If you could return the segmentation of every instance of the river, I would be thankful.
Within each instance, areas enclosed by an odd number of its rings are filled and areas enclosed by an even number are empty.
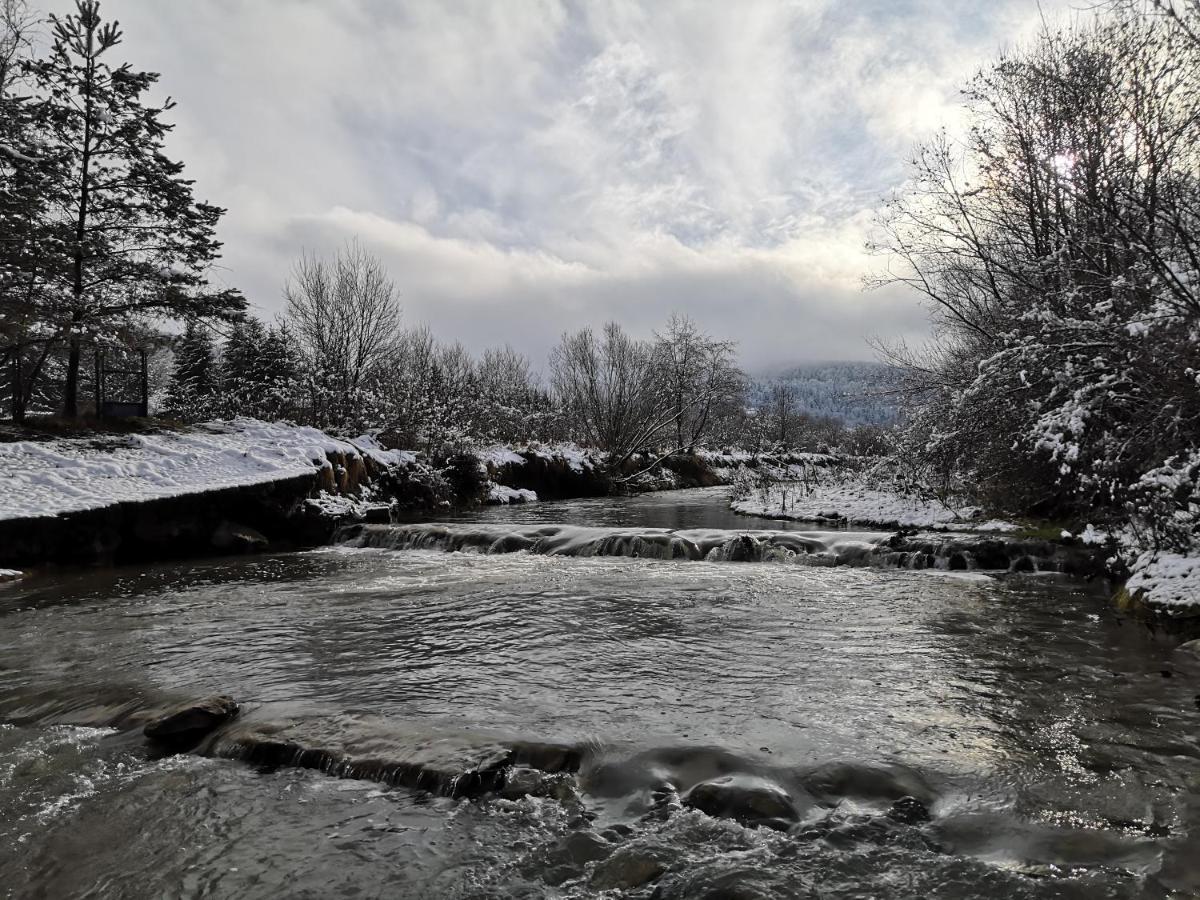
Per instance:
[[[280,897],[1011,898],[1188,897],[1200,896],[1200,665],[1174,649],[1181,640],[1116,611],[1103,588],[1046,576],[802,564],[802,558],[752,562],[521,552],[497,554],[338,546],[315,551],[41,576],[0,589],[0,890],[10,897]],[[235,696],[249,725],[315,734],[321,746],[403,764],[407,756],[493,745],[568,748],[561,764],[508,767],[493,789],[459,796],[292,766],[189,754],[154,758],[138,732],[102,726],[109,711],[217,692]],[[734,517],[720,489],[487,510],[456,517],[449,528],[703,529],[710,533],[767,528],[804,536],[807,526]]]

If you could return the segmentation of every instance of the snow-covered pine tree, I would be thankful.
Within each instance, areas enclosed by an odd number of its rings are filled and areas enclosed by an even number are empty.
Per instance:
[[[37,95],[32,105],[41,151],[37,157],[48,176],[47,208],[70,265],[53,273],[70,297],[61,327],[67,334],[68,346],[63,403],[64,414],[77,415],[81,351],[86,338],[102,338],[124,324],[151,316],[171,318],[231,318],[244,310],[245,300],[235,291],[209,289],[205,274],[221,248],[213,233],[223,209],[193,199],[192,182],[182,177],[183,166],[164,155],[164,139],[172,127],[161,119],[175,104],[150,105],[142,99],[159,75],[108,62],[122,36],[116,22],[103,23],[96,0],[76,0],[76,13],[64,17],[50,16],[54,44],[48,57],[27,66]]]
[[[175,348],[174,369],[163,406],[163,414],[185,421],[195,421],[207,418],[215,412],[218,374],[212,337],[206,327],[194,321],[189,321]]]
[[[262,382],[262,406],[259,413],[261,418],[273,420],[285,419],[302,420],[307,416],[300,376],[300,352],[295,339],[284,322],[266,329],[258,361]]]
[[[263,389],[266,381],[261,362],[265,347],[266,334],[263,326],[253,315],[234,323],[222,352],[220,368],[219,408],[222,415],[229,417],[241,415],[256,417],[261,416],[264,405]]]

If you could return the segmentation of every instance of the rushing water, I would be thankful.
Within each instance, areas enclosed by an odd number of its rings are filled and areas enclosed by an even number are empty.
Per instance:
[[[1103,590],[1053,579],[789,564],[335,547],[315,552],[39,577],[0,590],[0,783],[0,892],[15,897],[573,897],[744,898],[773,897],[1194,897],[1200,887],[1200,718],[1196,663],[1173,648],[1178,641],[1112,609]],[[456,797],[373,780],[195,754],[152,758],[139,732],[103,726],[115,713],[217,691],[242,701],[242,729],[303,735],[310,745],[384,763],[433,758],[448,771],[517,744],[569,748],[570,764],[510,769],[491,788]],[[803,533],[803,525],[733,519],[712,491],[483,511],[468,518],[480,526],[581,524],[611,528],[729,529],[766,527]]]

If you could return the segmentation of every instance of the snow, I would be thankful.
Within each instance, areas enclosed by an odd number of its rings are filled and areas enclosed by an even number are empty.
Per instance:
[[[32,163],[37,161],[35,158],[22,153],[14,148],[4,144],[0,144],[0,154],[2,154],[16,160]]]
[[[490,487],[488,498],[489,503],[505,505],[512,503],[520,504],[539,501],[535,491],[524,489],[516,489],[493,483]]]
[[[370,457],[383,465],[404,464],[414,458],[412,453],[385,450],[368,438],[359,444],[335,439],[314,428],[244,419],[230,421],[211,423],[182,432],[0,444],[0,519],[53,516],[62,513],[286,479],[330,467],[328,453]]]
[[[731,506],[737,513],[802,521],[835,521],[890,527],[908,527],[997,532],[1016,531],[1018,525],[1000,520],[973,522],[968,515],[975,510],[956,511],[935,500],[928,500],[864,486],[853,481],[819,483],[805,487],[799,483],[783,483],[772,486],[765,494],[756,491],[748,498],[732,501]]]
[[[1149,605],[1167,612],[1193,612],[1200,604],[1200,556],[1187,556],[1179,554],[1162,552],[1149,552],[1141,554],[1131,567],[1132,574],[1125,586],[1131,596],[1137,596]]]
[[[532,447],[528,448],[536,455],[548,460],[563,459],[573,471],[580,473],[596,468],[595,451],[590,452],[573,443],[563,443],[545,447]]]
[[[506,446],[497,445],[483,450],[479,452],[479,457],[482,462],[496,468],[506,465],[524,465],[527,461],[511,448]]]
[[[480,459],[484,464],[497,468],[507,465],[525,465],[527,460],[521,454],[531,455],[550,461],[559,460],[564,462],[574,471],[579,473],[596,468],[602,456],[598,451],[584,449],[573,443],[566,443],[546,445],[536,443],[515,447],[496,445],[477,452]]]

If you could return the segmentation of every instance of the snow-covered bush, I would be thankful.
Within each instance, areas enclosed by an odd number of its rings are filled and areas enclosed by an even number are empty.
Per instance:
[[[938,139],[919,151],[910,187],[890,204],[883,217],[881,246],[899,262],[898,279],[923,291],[935,316],[936,342],[927,352],[891,351],[905,372],[906,419],[900,455],[915,476],[940,493],[965,485],[987,504],[1011,513],[1123,521],[1129,502],[1145,513],[1154,538],[1178,545],[1196,522],[1149,489],[1167,466],[1185,466],[1200,446],[1200,164],[1200,45],[1164,20],[1131,15],[1045,34],[1031,48],[1013,53],[976,78],[968,90],[972,127],[963,147]]]

